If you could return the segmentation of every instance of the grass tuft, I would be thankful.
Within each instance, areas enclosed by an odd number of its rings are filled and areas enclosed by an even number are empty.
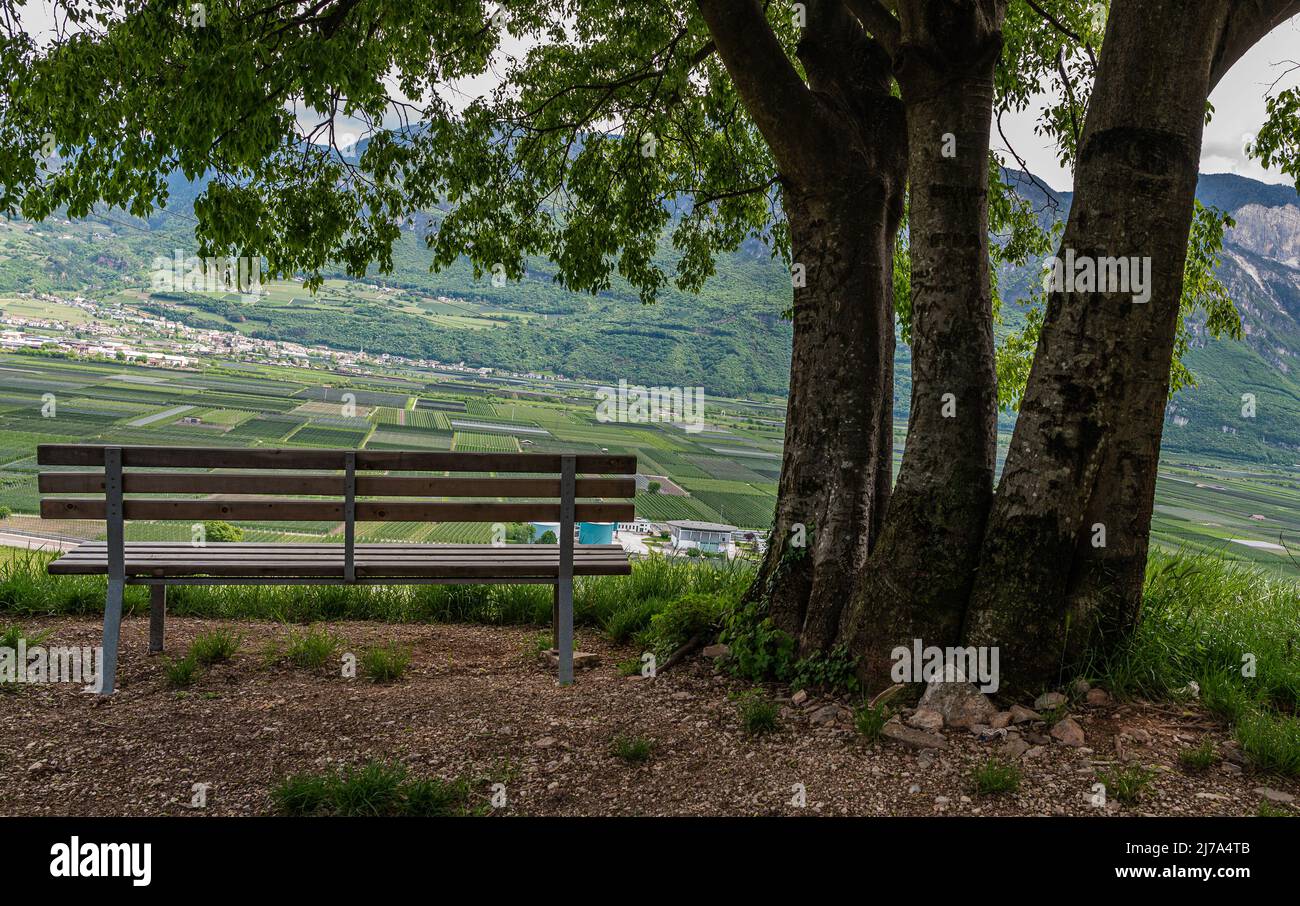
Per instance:
[[[865,702],[854,712],[854,724],[857,732],[869,742],[874,743],[880,739],[885,725],[893,713],[888,705],[883,703],[873,708],[870,704]]]
[[[777,703],[768,698],[761,690],[752,690],[739,696],[738,701],[738,709],[742,727],[746,733],[752,736],[759,736],[777,730],[779,708]]]
[[[181,658],[177,659],[165,659],[163,663],[163,673],[166,684],[171,688],[176,689],[187,688],[195,682],[199,673],[199,663],[192,652]]]
[[[974,770],[971,777],[976,792],[981,795],[990,795],[1013,792],[1019,789],[1021,775],[1017,766],[995,757],[988,760]]]
[[[231,660],[242,645],[242,636],[226,628],[217,628],[203,632],[196,636],[190,646],[189,655],[202,665],[206,666]]]
[[[411,660],[411,654],[408,650],[398,647],[394,642],[386,645],[368,649],[362,654],[361,663],[365,674],[373,683],[394,683],[403,676]]]
[[[283,655],[284,659],[295,666],[304,669],[318,670],[325,666],[342,647],[343,639],[333,635],[325,627],[313,627],[301,632],[291,631]]]
[[[1211,739],[1205,738],[1195,747],[1180,750],[1178,754],[1179,762],[1186,771],[1203,771],[1215,765],[1221,760],[1214,743]]]
[[[611,750],[614,755],[630,763],[641,763],[647,761],[653,753],[655,742],[642,736],[635,736],[619,735],[614,738],[611,745]]]
[[[1155,772],[1137,765],[1128,765],[1109,772],[1099,772],[1098,776],[1105,786],[1108,793],[1126,805],[1134,805],[1141,801],[1155,779]]]
[[[279,814],[289,816],[342,816],[346,817],[403,816],[427,817],[468,815],[476,812],[471,807],[472,793],[469,782],[462,780],[447,781],[436,778],[411,779],[405,767],[392,763],[373,761],[357,767],[346,767],[334,773],[292,775],[279,782],[270,792],[273,808]]]

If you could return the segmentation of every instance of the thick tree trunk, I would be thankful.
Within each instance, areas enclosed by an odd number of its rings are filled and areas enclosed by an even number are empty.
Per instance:
[[[892,257],[902,211],[907,139],[901,104],[890,92],[890,59],[863,32],[838,0],[808,0],[807,25],[797,50],[808,82],[799,80],[767,24],[758,0],[696,0],[723,61],[778,163],[795,267],[793,351],[782,476],[770,546],[747,598],[764,604],[775,625],[797,638],[801,655],[823,652],[834,643],[842,609],[878,530],[891,481],[894,335]]]
[[[841,611],[880,522],[892,468],[892,371],[893,363],[892,248],[898,217],[896,192],[879,179],[864,178],[851,191],[788,187],[783,198],[791,229],[793,262],[806,270],[807,286],[795,289],[793,354],[784,452],[776,518],[769,548],[751,593],[765,598],[775,625],[798,638],[804,654],[822,650],[832,644]]]
[[[869,690],[888,682],[892,650],[920,638],[925,645],[949,646],[958,640],[993,491],[997,403],[988,242],[988,163],[994,71],[1001,45],[1002,2],[957,5],[937,0],[899,3],[902,43],[894,64],[906,109],[909,144],[910,223],[912,267],[912,397],[906,450],[883,528],[851,604],[844,612],[840,634],[859,659],[860,672]]]
[[[1230,4],[1225,0],[1202,3],[1192,15],[1179,0],[1147,0],[1113,4],[1102,59],[1079,151],[1074,200],[1058,257],[1066,259],[1136,258],[1139,269],[1149,260],[1149,303],[1134,302],[1135,292],[1051,292],[1035,361],[992,514],[965,631],[966,644],[999,646],[1003,686],[1030,691],[1054,685],[1096,638],[1096,629],[1123,630],[1139,613],[1160,440],[1199,161],[1206,100]]]

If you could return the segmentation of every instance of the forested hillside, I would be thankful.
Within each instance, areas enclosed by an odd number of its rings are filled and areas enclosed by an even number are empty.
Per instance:
[[[574,294],[555,282],[549,261],[532,260],[523,281],[494,285],[490,273],[475,277],[464,259],[435,273],[419,233],[411,229],[397,248],[393,274],[372,273],[367,280],[395,289],[392,298],[418,306],[439,297],[462,301],[478,312],[500,312],[500,318],[463,326],[439,325],[385,302],[281,306],[193,295],[155,297],[144,309],[201,326],[234,327],[255,336],[518,370],[549,372],[588,379],[703,388],[718,396],[781,396],[787,387],[791,332],[782,311],[788,304],[788,272],[757,242],[719,259],[716,273],[698,296],[667,287],[655,305],[641,305],[635,291],[620,279],[600,295]],[[1244,341],[1214,341],[1199,331],[1187,360],[1199,386],[1180,392],[1170,405],[1164,440],[1165,450],[1220,459],[1291,464],[1300,454],[1300,202],[1294,190],[1226,174],[1203,175],[1198,192],[1201,202],[1233,214],[1237,226],[1227,234],[1220,276],[1242,313]],[[146,222],[115,211],[81,223],[11,224],[0,233],[0,290],[87,293],[147,287],[152,259],[193,251],[192,187],[177,184],[170,209]],[[1037,264],[1001,273],[1004,335],[1022,323],[1023,301],[1038,281]],[[1007,174],[1019,192],[1034,203],[1044,223],[1067,216],[1072,194],[1052,192],[1017,173]],[[910,390],[910,355],[899,346],[896,373],[896,416],[905,420]],[[1242,394],[1255,395],[1256,416],[1242,417]],[[660,263],[671,267],[665,242]]]

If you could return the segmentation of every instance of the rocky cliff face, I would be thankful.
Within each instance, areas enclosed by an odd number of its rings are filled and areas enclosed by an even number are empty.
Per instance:
[[[1265,361],[1288,375],[1300,367],[1300,205],[1269,207],[1257,204],[1247,204],[1232,212],[1237,225],[1226,234],[1223,261],[1219,275],[1241,312],[1246,341]]]
[[[1271,259],[1290,268],[1300,268],[1300,207],[1293,205],[1270,207],[1258,204],[1247,204],[1237,209],[1233,215],[1237,223],[1225,238],[1230,244]]]

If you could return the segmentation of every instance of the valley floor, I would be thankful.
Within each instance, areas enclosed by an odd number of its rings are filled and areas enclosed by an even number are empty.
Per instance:
[[[290,633],[283,624],[174,618],[168,622],[168,652],[180,656],[199,632],[228,624],[244,637],[232,661],[203,669],[193,686],[179,692],[166,686],[163,657],[147,657],[148,618],[126,619],[119,694],[104,702],[72,685],[28,686],[0,694],[0,813],[7,815],[253,815],[272,813],[271,791],[287,774],[323,772],[376,759],[402,763],[412,777],[465,778],[485,811],[509,815],[1256,815],[1263,808],[1296,814],[1300,781],[1245,769],[1227,727],[1201,710],[1131,701],[1072,708],[1085,736],[1083,747],[1070,748],[1049,738],[1044,724],[1022,724],[1009,735],[1025,737],[1029,750],[1016,759],[1021,777],[1018,792],[976,795],[970,773],[1009,746],[1005,738],[983,742],[965,730],[942,730],[945,748],[917,750],[889,740],[870,745],[855,733],[845,707],[815,697],[796,706],[783,688],[766,690],[781,703],[775,732],[754,737],[743,731],[734,695],[748,688],[699,656],[654,679],[621,676],[615,664],[637,657],[637,650],[612,646],[593,630],[579,631],[581,646],[601,659],[570,688],[557,687],[552,669],[538,661],[538,629],[468,625],[399,625],[353,622],[331,625],[348,651],[391,642],[411,648],[413,659],[403,678],[387,686],[341,677],[337,666],[319,672],[271,664],[264,652]],[[1138,804],[1091,804],[1099,773],[1117,770],[1122,761],[1150,769],[1152,780]],[[26,631],[49,631],[45,645],[97,645],[99,621],[62,617],[25,620]],[[1177,754],[1209,739],[1225,761],[1200,773],[1182,768]],[[653,741],[648,760],[632,764],[612,752],[616,737]],[[191,807],[197,784],[207,784],[206,809]],[[489,806],[494,784],[504,784],[504,800],[502,808]]]

